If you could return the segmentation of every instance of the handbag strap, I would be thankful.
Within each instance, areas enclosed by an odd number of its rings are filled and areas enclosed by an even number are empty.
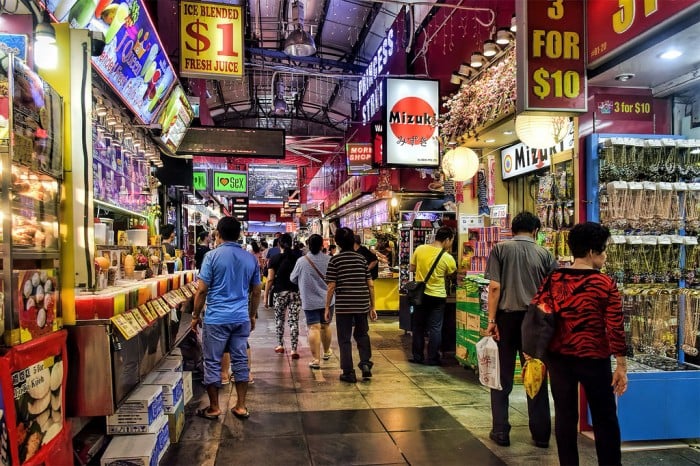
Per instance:
[[[442,249],[441,250],[437,257],[433,263],[428,273],[424,279],[423,282],[427,283],[429,279],[437,265],[438,261],[439,263],[440,258],[445,251],[446,250]]]
[[[319,276],[321,279],[325,281],[325,277],[307,255],[303,256],[306,258],[309,263]]]

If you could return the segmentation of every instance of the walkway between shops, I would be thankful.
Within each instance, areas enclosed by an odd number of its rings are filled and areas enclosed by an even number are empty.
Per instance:
[[[525,395],[521,386],[516,387],[511,398],[511,447],[498,447],[488,439],[490,424],[489,393],[479,383],[473,372],[460,366],[451,358],[441,367],[415,365],[408,362],[410,336],[398,329],[398,317],[380,317],[379,321],[370,325],[374,366],[372,380],[351,385],[337,380],[340,373],[335,340],[333,358],[322,363],[322,370],[312,371],[308,366],[310,355],[306,342],[305,321],[301,319],[300,360],[292,360],[289,353],[281,355],[272,352],[275,345],[274,319],[272,311],[261,308],[257,327],[250,339],[253,355],[254,384],[249,388],[247,404],[252,417],[244,421],[235,418],[229,410],[235,403],[235,392],[229,385],[221,393],[221,407],[227,414],[215,422],[194,416],[195,408],[206,405],[207,398],[201,383],[195,382],[195,397],[186,408],[186,423],[180,442],[171,446],[162,461],[162,465],[204,466],[219,465],[376,465],[383,464],[438,465],[532,465],[545,466],[558,464],[554,437],[548,450],[537,448],[531,444],[528,428]],[[677,466],[700,465],[700,451],[688,447],[667,450],[623,452],[623,464],[639,466],[665,464]],[[581,436],[579,443],[582,466],[596,465],[593,442]]]

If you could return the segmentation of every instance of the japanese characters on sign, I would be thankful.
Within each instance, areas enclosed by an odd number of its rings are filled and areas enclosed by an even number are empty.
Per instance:
[[[584,44],[585,37],[584,2],[577,0],[524,0],[516,3],[516,16],[519,20],[518,28],[517,67],[518,80],[517,95],[518,112],[531,111],[556,111],[574,114],[587,111],[587,93]]]

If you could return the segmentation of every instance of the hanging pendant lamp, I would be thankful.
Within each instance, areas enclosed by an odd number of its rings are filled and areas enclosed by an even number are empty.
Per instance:
[[[296,14],[298,18],[296,26],[288,35],[284,43],[284,51],[287,55],[299,57],[304,57],[314,55],[317,50],[314,40],[310,33],[304,30],[304,4],[300,1],[295,1],[292,6],[293,11],[296,9]]]

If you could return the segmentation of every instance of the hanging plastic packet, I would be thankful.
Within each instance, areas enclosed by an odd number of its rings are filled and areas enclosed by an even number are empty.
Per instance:
[[[532,399],[536,396],[540,389],[544,380],[547,368],[544,363],[538,359],[528,359],[522,369],[523,384],[528,397]]]

